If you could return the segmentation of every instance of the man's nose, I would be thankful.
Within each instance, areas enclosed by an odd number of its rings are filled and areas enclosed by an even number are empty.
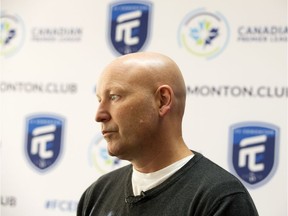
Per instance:
[[[96,112],[96,116],[95,118],[96,122],[106,122],[110,120],[111,118],[109,111],[107,109],[104,105],[100,103],[98,108]]]

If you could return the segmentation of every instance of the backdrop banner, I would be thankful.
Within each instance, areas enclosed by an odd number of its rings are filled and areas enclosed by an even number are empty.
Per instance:
[[[287,40],[288,36],[287,13],[287,1],[283,0],[228,1],[172,0],[168,1],[154,0],[110,0],[106,1],[84,0],[54,0],[50,1],[36,0],[2,0],[0,49],[1,67],[0,85],[1,109],[1,141],[0,145],[1,157],[1,215],[6,216],[75,216],[79,198],[87,187],[103,174],[128,164],[128,162],[109,156],[106,149],[106,142],[102,137],[100,125],[94,121],[98,103],[95,94],[97,80],[104,67],[114,58],[132,52],[151,51],[160,52],[169,56],[176,61],[183,73],[187,88],[187,104],[183,124],[184,139],[191,149],[201,153],[233,174],[246,186],[254,200],[260,216],[287,216],[287,115],[288,109]]]

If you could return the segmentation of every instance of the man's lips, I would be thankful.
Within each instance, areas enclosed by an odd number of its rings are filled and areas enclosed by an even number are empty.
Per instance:
[[[103,130],[102,132],[103,136],[107,136],[108,135],[116,132],[117,131],[107,130]]]

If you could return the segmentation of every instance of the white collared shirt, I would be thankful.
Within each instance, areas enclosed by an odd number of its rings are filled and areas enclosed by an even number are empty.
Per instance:
[[[188,162],[194,155],[190,155],[162,169],[155,172],[149,173],[142,173],[138,171],[133,167],[132,180],[132,184],[134,196],[137,196],[141,194],[141,192],[144,192],[155,187],[159,185],[171,176]]]

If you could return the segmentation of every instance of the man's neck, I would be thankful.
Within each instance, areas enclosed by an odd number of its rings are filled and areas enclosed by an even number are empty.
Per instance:
[[[177,149],[169,150],[166,149],[161,151],[156,152],[152,152],[154,153],[149,155],[145,158],[143,156],[142,160],[135,160],[131,161],[132,164],[135,169],[140,172],[144,173],[148,173],[155,172],[168,166],[179,160],[180,160],[190,155],[193,155],[193,153],[187,146],[183,145]]]

